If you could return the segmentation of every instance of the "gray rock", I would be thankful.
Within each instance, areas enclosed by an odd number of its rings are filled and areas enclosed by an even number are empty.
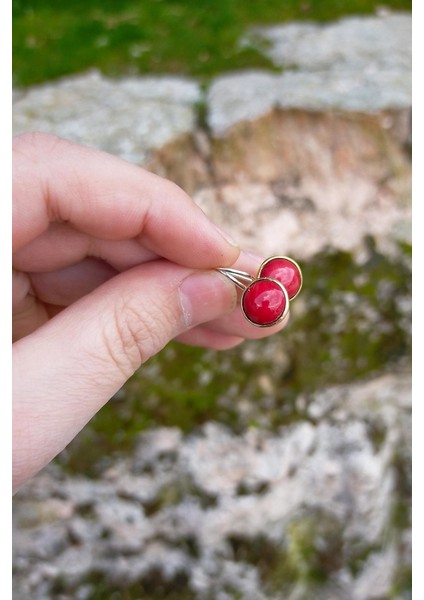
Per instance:
[[[277,103],[278,93],[278,83],[282,77],[270,73],[258,71],[250,71],[241,73],[223,75],[215,79],[209,88],[207,97],[208,105],[208,125],[214,135],[222,135],[234,124],[242,121],[255,119],[267,113]]]
[[[411,45],[412,29],[411,15],[407,13],[380,14],[374,17],[347,17],[333,23],[324,24],[304,23],[292,23],[267,27],[254,27],[241,42],[243,46],[253,45],[269,57],[276,66],[305,71],[367,71],[371,74],[380,71],[410,71],[412,64],[412,49]]]
[[[104,551],[105,555],[114,555],[117,553],[122,553],[126,555],[136,553],[140,551],[145,541],[152,533],[149,521],[145,518],[143,509],[139,504],[133,501],[123,500],[119,498],[113,497],[106,503],[95,505],[95,520],[98,521],[102,529],[102,534],[105,538]]]
[[[412,95],[411,67],[412,63],[411,31],[412,23],[410,14],[390,14],[385,16],[371,17],[353,17],[325,25],[298,23],[262,28],[254,28],[242,43],[262,50],[276,65],[284,68],[283,73],[249,72],[222,76],[213,82],[208,94],[210,127],[215,135],[222,136],[231,127],[242,120],[251,120],[265,114],[276,107],[295,108],[317,111],[332,109],[349,111],[374,112],[389,109],[402,109],[411,107]]]
[[[209,107],[208,122],[214,135],[222,136],[234,125],[245,120],[253,120],[266,114],[276,108],[309,110],[313,111],[334,110],[365,112],[375,112],[388,109],[409,109],[412,101],[412,79],[410,70],[396,71],[385,70],[367,71],[323,71],[310,72],[306,71],[288,71],[280,75],[261,72],[250,72],[221,76],[214,81],[208,92],[208,101]]]
[[[286,254],[296,256],[300,260],[307,260],[327,247],[333,247],[360,255],[363,250],[363,241],[368,235],[376,239],[377,247],[386,254],[396,253],[399,240],[409,243],[411,239],[411,214],[409,176],[396,182],[398,189],[382,188],[372,179],[354,177],[347,173],[337,179],[329,175],[327,180],[311,178],[306,170],[304,176],[294,184],[283,181],[282,192],[267,183],[249,182],[240,182],[236,184],[223,184],[220,188],[206,187],[194,193],[194,199],[210,218],[228,232],[242,246],[265,256],[281,253],[282,242]],[[332,160],[324,147],[320,158]]]
[[[160,461],[173,461],[179,450],[182,438],[181,431],[176,428],[164,428],[162,429],[156,429],[155,432],[147,431],[141,435],[140,440],[139,449],[135,456],[133,466],[133,471],[140,471],[153,465],[158,466]]]
[[[312,110],[336,109],[349,111],[368,112],[375,112],[387,109],[395,109],[410,108],[412,99],[412,81],[411,72],[407,70],[373,70],[359,71],[354,72],[344,71],[335,73],[331,71],[299,72],[286,72],[277,80],[276,105],[285,108],[302,108]]]
[[[159,148],[193,130],[196,120],[194,105],[201,99],[200,88],[196,82],[174,77],[153,77],[112,80],[105,78],[95,71],[88,74],[67,78],[58,83],[43,85],[30,90],[15,102],[13,110],[13,129],[15,135],[30,130],[47,132],[112,153],[131,162],[142,164],[148,160],[149,154],[153,149]]]
[[[410,373],[380,376],[365,382],[328,388],[304,399],[311,421],[301,421],[274,433],[252,428],[238,436],[220,425],[209,423],[197,433],[184,438],[165,428],[158,430],[156,449],[173,447],[173,462],[161,463],[161,454],[154,451],[152,478],[162,478],[166,472],[172,484],[184,491],[172,504],[159,505],[148,520],[143,514],[143,501],[138,498],[121,499],[118,495],[131,464],[131,457],[122,461],[114,471],[114,482],[106,502],[102,494],[106,483],[102,479],[89,482],[93,507],[88,515],[82,508],[64,516],[59,525],[59,538],[49,525],[32,520],[23,544],[18,533],[19,559],[16,563],[15,583],[20,590],[31,589],[31,598],[42,598],[58,578],[77,589],[84,586],[93,569],[112,585],[124,586],[159,572],[164,582],[171,582],[183,572],[187,587],[200,598],[206,595],[225,598],[228,588],[236,590],[240,597],[262,600],[279,597],[267,591],[270,585],[257,554],[258,548],[289,563],[296,557],[295,569],[309,569],[298,549],[300,543],[308,556],[310,544],[324,561],[330,560],[331,579],[313,596],[319,598],[346,598],[364,600],[377,589],[381,598],[389,592],[399,567],[407,568],[410,560],[410,544],[405,530],[392,523],[393,511],[403,492],[398,488],[396,462],[401,455],[406,466],[410,461]],[[18,493],[15,503],[16,522],[37,488],[36,478]],[[136,454],[145,456],[157,433],[153,430],[141,438]],[[301,584],[291,583],[284,598],[296,598],[311,592]],[[55,469],[45,469],[43,479],[48,490],[56,488]],[[62,486],[65,501],[75,496],[72,485]],[[77,548],[64,543],[64,532],[70,532],[70,540],[79,542]],[[200,500],[202,495],[216,498],[213,504],[203,506]],[[146,475],[134,473],[130,476],[142,486]],[[355,560],[355,577],[349,568]],[[389,531],[391,544],[385,544]],[[44,568],[48,557],[49,571]]]
[[[49,572],[49,578],[53,581],[58,578],[60,578],[72,587],[80,582],[84,582],[95,566],[95,556],[90,546],[83,545],[81,546],[68,546],[66,550],[57,556],[54,565],[58,571]]]

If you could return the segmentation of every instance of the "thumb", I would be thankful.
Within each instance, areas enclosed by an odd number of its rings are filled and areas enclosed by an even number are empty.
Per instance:
[[[15,489],[44,466],[64,448],[100,408],[107,402],[143,362],[156,353],[172,339],[196,325],[216,318],[233,310],[236,300],[235,286],[216,271],[196,272],[166,261],[154,261],[121,273],[67,308],[33,333],[13,344],[13,472]]]

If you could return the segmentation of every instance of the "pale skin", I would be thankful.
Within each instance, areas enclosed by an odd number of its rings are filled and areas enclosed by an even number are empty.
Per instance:
[[[140,366],[174,339],[183,343],[216,349],[228,349],[247,339],[261,338],[281,330],[287,320],[275,327],[260,329],[248,323],[240,311],[236,286],[214,269],[229,266],[255,273],[262,259],[243,252],[220,232],[184,191],[174,184],[143,169],[112,156],[47,134],[25,134],[14,139],[13,152],[13,485],[14,492],[57,455]]]

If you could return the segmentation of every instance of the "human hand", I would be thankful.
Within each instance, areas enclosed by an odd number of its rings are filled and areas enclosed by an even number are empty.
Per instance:
[[[181,189],[172,183],[115,157],[45,134],[25,134],[14,139],[13,156],[14,199],[13,204],[13,476],[15,490],[57,455],[139,367],[171,340],[219,349],[230,348],[246,338],[263,337],[281,329],[284,323],[268,329],[258,329],[246,322],[238,308],[236,286],[213,269],[232,265],[253,272],[261,261],[240,252],[239,248],[228,241]]]

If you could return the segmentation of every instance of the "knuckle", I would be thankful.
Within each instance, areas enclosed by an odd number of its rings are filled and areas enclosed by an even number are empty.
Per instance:
[[[123,299],[114,307],[112,325],[105,337],[105,345],[109,355],[113,362],[127,378],[136,370],[164,346],[170,339],[166,333],[169,329],[166,322],[171,319],[167,310],[150,303],[148,309],[134,299]]]

